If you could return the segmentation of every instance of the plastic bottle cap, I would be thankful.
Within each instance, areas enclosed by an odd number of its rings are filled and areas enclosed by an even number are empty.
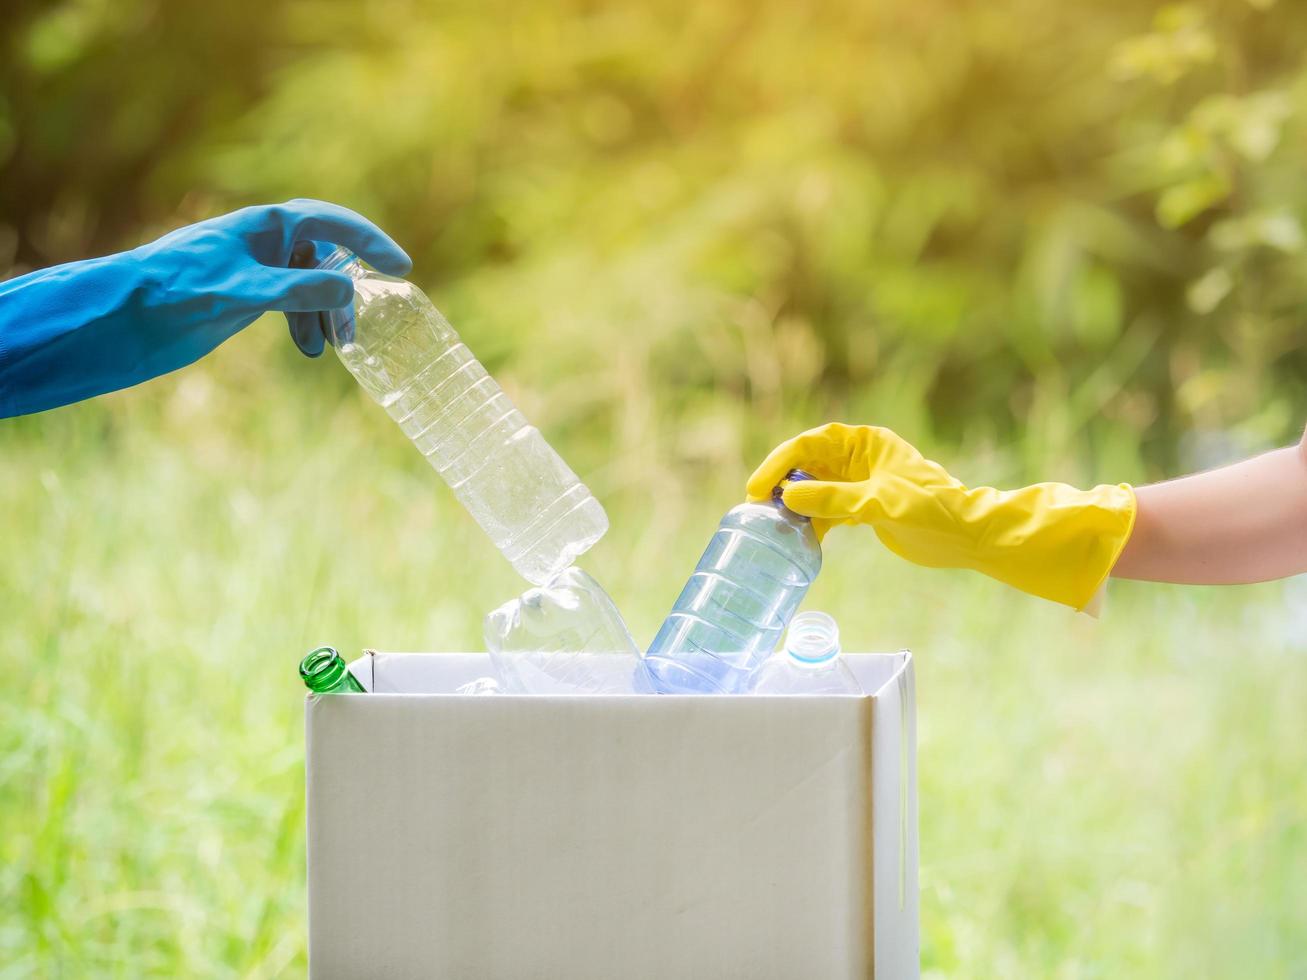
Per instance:
[[[783,493],[785,488],[792,483],[817,479],[814,476],[800,469],[792,469],[786,475],[779,484],[774,487],[772,491],[772,499],[778,503],[782,502]]]
[[[838,625],[833,617],[823,612],[811,611],[798,614],[792,620],[786,635],[785,648],[790,657],[801,664],[808,665],[822,664],[833,659],[840,654]]]

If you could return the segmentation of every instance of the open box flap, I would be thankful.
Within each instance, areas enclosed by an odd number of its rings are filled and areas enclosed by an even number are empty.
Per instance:
[[[481,677],[495,675],[495,669],[488,653],[389,653],[368,650],[363,657],[350,664],[350,670],[367,690],[374,693],[409,694],[452,694],[460,686]],[[845,661],[866,692],[876,698],[901,676],[911,658],[909,651],[894,653],[857,653],[843,654]],[[615,675],[630,672],[630,659],[625,657],[600,655],[596,660],[610,664]]]

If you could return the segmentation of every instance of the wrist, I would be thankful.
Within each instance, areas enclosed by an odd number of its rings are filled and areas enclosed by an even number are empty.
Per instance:
[[[1137,509],[1134,491],[1128,484],[1104,485],[1084,490],[1053,482],[1003,492],[982,488],[967,493],[972,505],[972,538],[978,570],[1028,593],[1083,611],[1092,602],[1116,564],[1133,531]]]

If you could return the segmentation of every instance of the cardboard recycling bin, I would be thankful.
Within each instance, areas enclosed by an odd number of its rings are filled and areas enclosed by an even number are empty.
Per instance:
[[[905,978],[919,975],[918,864],[914,689],[911,655],[847,654],[848,664],[869,694],[863,697],[630,696],[470,696],[445,693],[492,670],[486,654],[370,654],[350,667],[372,695],[309,696],[306,705],[310,977],[316,980],[339,978],[561,978],[565,980]]]

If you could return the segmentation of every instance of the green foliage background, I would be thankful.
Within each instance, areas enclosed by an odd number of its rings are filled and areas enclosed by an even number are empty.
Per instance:
[[[0,32],[0,269],[11,273],[129,246],[174,226],[245,204],[303,195],[335,200],[374,217],[414,255],[416,279],[608,506],[614,529],[587,560],[646,641],[750,467],[776,441],[828,418],[890,425],[975,482],[1148,480],[1295,439],[1307,414],[1302,346],[1307,9],[1286,0],[1061,4],[1023,0],[872,0],[868,2],[469,2],[10,0]],[[418,650],[477,647],[481,614],[522,587],[431,473],[335,363],[302,360],[270,316],[197,366],[125,393],[0,426],[0,705],[0,976],[293,975],[304,972],[302,746],[294,661],[312,643]],[[917,649],[920,670],[924,968],[943,976],[1301,976],[1307,969],[1307,752],[1301,738],[1307,635],[1297,583],[1220,592],[1119,587],[1103,624],[1082,622],[981,580],[902,567],[857,532],[832,537],[812,604],[837,614],[853,647]]]

